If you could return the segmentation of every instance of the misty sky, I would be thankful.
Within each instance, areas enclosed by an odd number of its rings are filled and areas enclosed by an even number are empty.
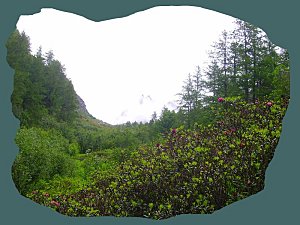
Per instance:
[[[218,40],[222,31],[232,29],[234,18],[208,10],[197,7],[181,6],[166,6],[153,8],[133,14],[127,17],[98,22],[91,21],[81,16],[52,9],[42,9],[40,13],[26,16],[21,16],[17,24],[19,31],[24,31],[30,38],[34,55],[38,47],[42,45],[43,53],[53,50],[56,59],[60,61],[65,67],[67,77],[71,79],[75,89],[85,102],[89,112],[95,117],[111,124],[117,124],[129,121],[133,122],[148,121],[155,110],[159,114],[164,106],[174,110],[177,98],[176,94],[180,92],[184,81],[189,73],[194,73],[198,64],[203,70],[208,62],[207,55],[213,42]]]

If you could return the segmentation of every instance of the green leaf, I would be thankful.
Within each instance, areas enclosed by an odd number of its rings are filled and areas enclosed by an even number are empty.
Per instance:
[[[154,205],[153,203],[149,203],[149,208],[152,209]]]

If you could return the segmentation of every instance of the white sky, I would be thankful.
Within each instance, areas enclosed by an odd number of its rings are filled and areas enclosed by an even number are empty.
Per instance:
[[[169,102],[176,102],[176,94],[180,92],[184,81],[189,73],[194,73],[197,65],[204,68],[207,57],[207,51],[211,49],[213,42],[218,40],[222,31],[232,29],[234,18],[212,11],[197,7],[183,6],[164,6],[151,9],[133,14],[127,17],[98,22],[91,21],[81,16],[52,9],[42,9],[40,13],[26,16],[21,16],[17,24],[18,31],[24,31],[30,38],[34,55],[38,47],[42,45],[43,53],[53,49],[55,57],[65,66],[67,77],[71,79],[75,89],[85,102],[89,112],[95,117],[111,124],[124,123],[128,121],[137,122],[150,120],[155,110],[159,115],[163,106],[173,109]]]

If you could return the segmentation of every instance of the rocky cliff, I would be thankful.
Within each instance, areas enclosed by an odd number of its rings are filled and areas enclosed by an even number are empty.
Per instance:
[[[84,117],[94,124],[103,125],[111,125],[103,121],[96,118],[89,113],[86,107],[86,105],[83,99],[77,94],[78,106],[78,112]]]

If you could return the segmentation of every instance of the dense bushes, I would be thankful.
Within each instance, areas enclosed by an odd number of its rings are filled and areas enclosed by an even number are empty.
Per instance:
[[[218,122],[212,125],[205,126],[197,125],[192,129],[187,130],[182,127],[172,130],[162,139],[163,141],[153,146],[144,146],[133,152],[129,160],[122,163],[115,169],[113,174],[100,174],[94,177],[93,183],[74,194],[50,196],[42,192],[31,193],[29,197],[40,203],[51,207],[63,214],[74,216],[112,215],[119,216],[140,216],[161,219],[184,213],[211,213],[233,202],[247,197],[260,191],[264,188],[264,177],[266,169],[273,156],[281,131],[281,124],[288,102],[284,100],[280,102],[258,102],[250,104],[238,101],[231,101],[227,99],[220,99],[219,103],[213,110],[218,113]]]
[[[72,153],[76,147],[74,143],[69,144],[68,140],[63,137],[57,132],[54,130],[49,130],[47,131],[40,128],[21,128],[18,132],[16,138],[16,143],[20,149],[20,152],[17,156],[12,169],[12,176],[17,188],[22,193],[26,193],[38,180],[48,180],[54,177],[55,175],[68,176],[74,175],[75,169],[75,164],[68,153]]]

